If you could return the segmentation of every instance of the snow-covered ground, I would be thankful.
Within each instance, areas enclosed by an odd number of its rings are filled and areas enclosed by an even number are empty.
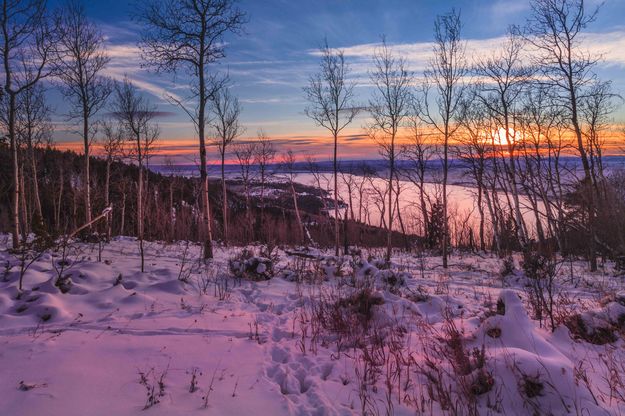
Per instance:
[[[0,415],[178,415],[201,414],[228,415],[309,415],[394,414],[569,414],[592,415],[625,413],[624,305],[623,280],[609,270],[589,275],[581,263],[560,265],[557,281],[557,320],[570,322],[577,310],[588,334],[595,331],[602,345],[591,344],[560,324],[552,334],[548,320],[532,320],[525,277],[518,267],[509,276],[501,277],[502,260],[484,255],[455,255],[447,272],[440,267],[440,258],[401,254],[393,258],[390,270],[379,261],[382,252],[355,253],[338,259],[313,250],[304,258],[273,250],[273,279],[258,281],[249,280],[257,271],[269,275],[264,257],[252,257],[246,264],[240,248],[218,248],[212,265],[198,265],[199,246],[191,244],[147,243],[146,272],[140,273],[137,242],[129,238],[119,238],[104,247],[100,263],[96,246],[75,243],[68,252],[64,274],[72,279],[64,294],[55,284],[61,256],[47,251],[23,275],[24,290],[19,292],[20,261],[8,252],[3,242],[0,251]],[[243,259],[237,265],[253,264],[252,272],[239,279],[230,275],[229,260],[238,256]],[[260,255],[261,248],[252,247],[250,254]]]

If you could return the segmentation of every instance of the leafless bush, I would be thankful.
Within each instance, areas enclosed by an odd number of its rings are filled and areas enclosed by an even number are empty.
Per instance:
[[[423,360],[416,363],[417,372],[426,384],[426,391],[420,399],[422,403],[429,402],[430,406],[437,405],[443,414],[458,415],[479,415],[477,403],[478,397],[491,391],[494,387],[494,379],[491,373],[487,368],[487,358],[485,348],[469,348],[466,344],[465,336],[458,328],[450,313],[447,313],[441,331],[437,330],[423,322],[422,327],[427,335],[422,347]]]
[[[231,294],[232,288],[230,284],[230,280],[231,280],[230,276],[223,274],[218,274],[214,279],[214,295],[218,300],[223,301],[229,299]]]
[[[602,377],[608,388],[607,395],[609,399],[608,404],[612,406],[615,402],[621,405],[625,404],[625,362],[620,358],[616,356],[618,350],[611,347],[607,347],[605,352],[599,355],[599,360],[603,370],[604,370],[604,374]]]
[[[515,266],[513,256],[509,255],[502,260],[500,271],[499,270],[499,275],[502,279],[513,274],[515,270]]]
[[[325,273],[320,260],[297,256],[294,256],[287,266],[281,272],[281,274],[284,279],[298,283],[318,284],[324,281],[325,277]]]
[[[189,392],[192,393],[196,392],[198,389],[198,378],[202,376],[202,372],[196,367],[194,367],[191,371],[190,373],[191,377],[189,388]]]
[[[203,407],[204,409],[208,408],[208,405],[210,394],[214,389],[213,388],[216,377],[217,371],[218,371],[218,367],[216,367],[212,374],[210,382],[207,390],[202,398],[203,402]]]
[[[419,284],[415,290],[408,288],[405,292],[405,297],[412,301],[416,303],[427,302],[431,297],[428,292],[427,288]]]
[[[147,371],[138,370],[139,376],[139,384],[145,388],[147,398],[144,406],[144,410],[149,408],[159,403],[161,397],[165,396],[165,378],[168,372],[168,366],[165,370],[159,373],[153,368]]]
[[[261,344],[261,338],[259,330],[259,324],[258,320],[254,320],[253,322],[249,323],[248,322],[249,329],[249,333],[248,335],[250,340],[256,341],[259,344]]]
[[[23,289],[23,280],[27,271],[33,264],[39,260],[50,246],[46,240],[41,240],[38,236],[34,240],[28,241],[23,241],[21,246],[13,250],[13,253],[18,260],[19,270],[19,286],[20,293]],[[10,265],[8,261],[5,270],[5,271],[10,269]],[[6,272],[7,276],[8,272]]]
[[[186,241],[182,254],[180,261],[180,266],[178,275],[177,279],[185,283],[189,283],[191,274],[195,272],[196,266],[193,262],[190,262],[189,255],[189,241]]]
[[[527,250],[524,254],[522,266],[528,281],[527,293],[530,306],[535,318],[540,321],[541,327],[544,320],[548,319],[553,332],[556,327],[555,313],[556,291],[555,279],[557,274],[557,263],[553,257],[535,251]]]
[[[67,293],[71,289],[72,283],[71,276],[68,272],[77,265],[78,259],[82,253],[81,249],[75,241],[65,235],[61,239],[56,249],[57,259],[53,258],[52,261],[52,265],[56,273],[55,287],[56,285],[62,293]]]

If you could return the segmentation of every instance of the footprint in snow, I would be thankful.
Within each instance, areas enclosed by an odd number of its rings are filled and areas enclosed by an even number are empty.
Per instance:
[[[290,359],[290,353],[287,351],[279,347],[273,347],[272,352],[271,350],[272,359],[275,363],[276,362],[284,364],[288,363]]]

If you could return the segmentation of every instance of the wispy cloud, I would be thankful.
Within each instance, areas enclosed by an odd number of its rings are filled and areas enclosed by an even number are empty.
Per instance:
[[[110,59],[110,63],[103,72],[114,80],[121,81],[126,77],[140,89],[154,96],[160,100],[167,101],[166,97],[170,96],[182,102],[182,98],[176,93],[172,91],[176,89],[174,84],[167,80],[142,68],[141,52],[139,47],[135,44],[108,44],[106,48],[107,53]]]
[[[585,48],[595,54],[601,55],[606,65],[615,65],[621,67],[625,66],[625,30],[618,30],[604,33],[586,33],[583,38]]]
[[[582,40],[582,49],[602,58],[602,65],[612,65],[625,66],[625,30],[616,30],[611,32],[599,33],[584,33]],[[404,43],[390,44],[389,47],[396,55],[404,58],[409,69],[416,72],[421,72],[428,66],[433,54],[434,42],[417,42],[415,43]],[[356,77],[366,75],[373,65],[372,57],[381,44],[377,43],[369,43],[350,46],[342,49],[346,57],[351,59],[353,72]],[[466,39],[466,55],[470,62],[486,56],[490,56],[497,51],[506,40],[505,36],[483,39]],[[309,50],[308,55],[319,57],[321,53],[317,50]]]

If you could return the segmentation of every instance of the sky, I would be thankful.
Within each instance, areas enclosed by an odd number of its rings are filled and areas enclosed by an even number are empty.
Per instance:
[[[298,156],[311,155],[321,160],[331,156],[331,138],[304,115],[306,103],[302,89],[319,65],[318,48],[326,37],[331,47],[343,49],[352,70],[352,77],[357,83],[356,94],[359,103],[366,103],[370,95],[367,72],[370,68],[371,54],[383,35],[394,49],[406,57],[409,68],[417,75],[421,74],[431,54],[434,18],[454,8],[460,11],[463,23],[463,37],[467,42],[469,62],[482,53],[496,49],[511,24],[523,25],[530,9],[528,0],[240,0],[240,7],[248,13],[249,21],[243,34],[226,36],[226,58],[214,66],[215,71],[227,72],[232,80],[232,89],[242,105],[241,123],[246,127],[243,138],[255,136],[260,129],[274,139],[281,150],[292,149]],[[160,155],[174,155],[176,163],[194,163],[197,159],[197,142],[193,126],[185,114],[165,99],[166,92],[184,97],[187,92],[187,79],[181,76],[174,80],[173,76],[156,74],[143,67],[137,45],[141,29],[131,18],[136,0],[84,0],[87,13],[102,29],[111,59],[105,74],[121,81],[125,74],[155,103],[163,114],[158,121],[161,130]],[[599,77],[612,80],[615,92],[625,95],[625,0],[605,0],[595,23],[586,32],[586,47],[594,53],[601,53],[604,58],[598,69]],[[340,143],[340,154],[343,159],[373,159],[378,157],[376,147],[363,133],[366,119],[364,115],[357,118],[346,132]],[[57,114],[55,139],[66,147],[80,150],[77,137],[63,115],[68,111],[59,93],[51,89],[50,100]],[[616,115],[617,121],[623,121],[625,112],[621,108]],[[590,7],[601,3],[596,0],[586,0]],[[61,0],[50,0],[52,8]]]

